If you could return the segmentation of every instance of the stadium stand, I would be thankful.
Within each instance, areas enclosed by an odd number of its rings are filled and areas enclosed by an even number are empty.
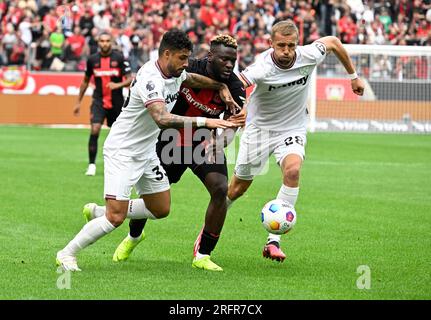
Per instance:
[[[255,54],[263,51],[269,47],[269,31],[274,22],[289,18],[294,20],[300,28],[300,44],[310,43],[319,37],[327,35],[338,35],[344,43],[357,44],[402,44],[424,46],[431,46],[431,0],[323,0],[319,1],[313,0],[158,0],[92,0],[64,1],[50,0],[12,0],[0,2],[0,65],[24,65],[33,70],[81,71],[85,69],[85,59],[97,49],[97,35],[100,30],[108,30],[115,36],[117,49],[122,51],[125,57],[129,59],[134,72],[147,61],[157,54],[156,49],[163,33],[174,26],[186,30],[195,45],[195,55],[202,56],[206,54],[210,38],[219,33],[229,33],[239,41],[239,52],[238,67],[240,71],[252,62]]]

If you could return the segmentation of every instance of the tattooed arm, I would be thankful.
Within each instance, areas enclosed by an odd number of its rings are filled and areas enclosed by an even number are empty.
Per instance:
[[[225,103],[228,108],[232,114],[236,114],[240,108],[233,98],[226,84],[219,82],[205,76],[200,75],[195,73],[187,73],[187,78],[183,83],[187,86],[194,88],[205,88],[209,89],[218,90],[221,98]]]
[[[193,127],[206,127],[210,129],[217,128],[233,128],[237,126],[233,123],[220,119],[214,119],[199,117],[187,117],[175,115],[170,113],[166,110],[165,103],[161,102],[155,102],[148,105],[147,108],[151,116],[156,123],[161,129],[170,128],[182,128],[190,124]]]
[[[216,90],[220,90],[223,88],[227,88],[226,84],[217,81],[205,76],[199,74],[193,73],[187,73],[187,76],[183,83],[187,86],[191,87],[192,88],[204,88]]]

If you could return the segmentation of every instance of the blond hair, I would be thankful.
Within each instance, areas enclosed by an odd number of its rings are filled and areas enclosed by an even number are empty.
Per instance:
[[[297,27],[292,20],[284,20],[274,24],[271,30],[271,38],[273,39],[276,33],[278,33],[284,36],[295,34],[295,32],[299,39],[299,32]]]
[[[237,49],[237,41],[232,37],[228,35],[224,34],[220,34],[213,37],[210,42],[211,48],[218,45],[223,45],[227,47],[231,47],[232,48]]]

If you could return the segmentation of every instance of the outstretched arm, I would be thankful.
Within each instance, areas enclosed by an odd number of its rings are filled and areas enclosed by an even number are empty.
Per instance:
[[[183,83],[188,86],[192,88],[206,88],[215,90],[219,90],[220,97],[226,105],[232,114],[237,114],[236,113],[240,108],[233,98],[226,84],[216,81],[208,77],[204,76],[194,73],[187,73],[187,78]]]
[[[327,52],[334,52],[338,59],[343,65],[345,69],[351,78],[351,86],[354,93],[358,95],[363,95],[364,89],[364,85],[362,81],[356,73],[355,68],[352,61],[349,56],[346,50],[339,39],[333,36],[326,36],[328,37],[323,37],[317,40],[317,41],[322,43],[326,46]]]
[[[219,90],[226,86],[225,84],[217,81],[205,76],[199,74],[193,73],[189,73],[188,71],[186,79],[183,83],[188,86],[192,88],[206,88],[215,90]]]
[[[186,117],[177,115],[170,113],[166,110],[165,103],[161,102],[154,102],[146,106],[151,116],[156,123],[161,129],[170,128],[182,128],[190,124],[193,127],[206,127],[210,129],[216,128],[220,128],[224,129],[237,127],[234,123],[220,119],[213,119],[201,117]]]
[[[235,137],[236,132],[238,128],[229,128],[230,129],[221,130],[220,134],[218,131],[213,131],[212,137],[209,143],[206,147],[206,151],[208,154],[210,159],[220,152],[232,142]],[[245,95],[245,91],[242,87],[238,90],[234,90],[234,96],[236,92],[236,100],[239,105],[242,106],[242,110],[238,113],[234,115],[225,112],[224,119],[225,119],[234,123],[239,127],[243,127],[245,124],[247,115],[245,103],[246,100]]]

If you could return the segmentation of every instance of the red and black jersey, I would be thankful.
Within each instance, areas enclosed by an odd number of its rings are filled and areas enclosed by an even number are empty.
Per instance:
[[[94,75],[95,89],[93,93],[93,99],[101,104],[106,109],[111,109],[113,106],[121,108],[124,101],[122,90],[122,88],[111,90],[105,86],[110,82],[114,82],[118,83],[123,81],[123,77],[131,73],[130,63],[125,59],[121,52],[113,50],[109,56],[102,56],[99,51],[88,58],[85,74],[89,79]]]
[[[218,90],[206,89],[196,89],[188,87],[183,84],[180,89],[180,94],[176,103],[171,111],[171,113],[184,116],[195,117],[219,118],[220,114],[226,111],[226,105],[220,98]],[[236,103],[241,107],[243,106],[246,96],[246,92],[242,83],[236,75],[233,72],[229,79],[225,82],[229,89]],[[206,57],[205,59],[189,59],[189,65],[186,71],[190,73],[195,73],[209,77],[207,70],[207,65],[208,61]],[[184,138],[183,130],[180,129],[181,135],[177,141],[177,145],[189,146],[192,145],[189,137]]]

